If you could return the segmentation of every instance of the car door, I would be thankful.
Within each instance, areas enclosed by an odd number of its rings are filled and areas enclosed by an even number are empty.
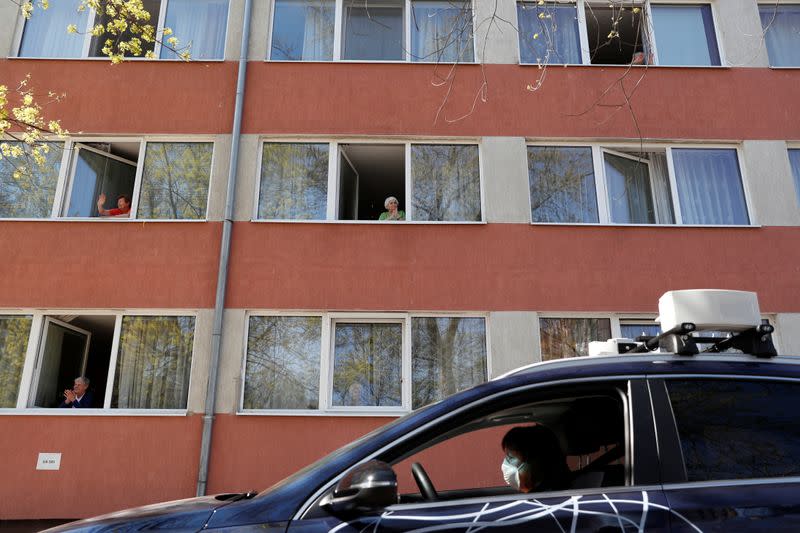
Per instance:
[[[336,518],[318,507],[303,518],[290,524],[289,533],[303,533],[313,531],[365,531],[390,533],[404,531],[476,531],[487,527],[497,531],[578,532],[669,531],[669,510],[659,484],[659,466],[646,380],[633,379],[629,381],[591,385],[592,390],[620,391],[622,408],[619,423],[624,424],[625,450],[623,462],[599,468],[603,476],[616,469],[625,470],[625,476],[611,486],[598,486],[590,480],[592,473],[578,469],[575,481],[579,486],[582,478],[589,486],[554,492],[521,494],[507,487],[488,486],[439,491],[439,500],[431,501],[415,495],[401,495],[401,502],[374,513]],[[377,457],[391,463],[398,476],[404,477],[409,462],[419,457],[429,467],[437,467],[430,477],[439,486],[468,471],[470,475],[488,469],[498,471],[502,457],[498,437],[503,427],[484,428],[495,436],[486,447],[470,433],[457,436],[468,439],[442,451],[423,446],[410,455],[402,442],[398,443],[398,451],[390,450]],[[555,427],[561,436],[581,435],[580,426],[591,423],[579,416],[578,431],[570,430],[572,406],[603,405],[596,400],[595,393],[572,384],[548,388],[544,396],[539,391],[534,411]],[[424,438],[434,442],[451,425],[432,429]],[[586,454],[586,469],[604,458],[602,453]],[[516,419],[515,411],[504,404],[498,415]],[[573,440],[566,445],[583,453],[582,443]],[[571,398],[565,409],[559,402],[564,397]],[[480,464],[484,456],[490,457],[485,467]],[[462,416],[468,425],[471,413]],[[518,401],[525,402],[527,397],[523,394]],[[596,416],[590,407],[587,415]]]
[[[658,427],[659,445],[661,449],[665,496],[672,511],[672,530],[678,532],[709,531],[800,531],[800,417],[796,414],[800,401],[800,381],[751,377],[718,377],[688,376],[651,380],[650,385]]]

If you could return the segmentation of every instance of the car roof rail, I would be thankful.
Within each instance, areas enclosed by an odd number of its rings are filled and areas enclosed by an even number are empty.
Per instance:
[[[647,353],[656,350],[682,355],[691,355],[707,353],[718,353],[731,349],[736,349],[763,359],[778,356],[772,338],[774,327],[766,320],[762,320],[756,294],[752,292],[710,289],[689,290],[669,291],[659,298],[659,316],[656,320],[665,331],[655,336],[642,336],[635,339],[614,339],[604,342],[590,342],[590,355]],[[726,337],[711,336],[710,332],[726,332]]]

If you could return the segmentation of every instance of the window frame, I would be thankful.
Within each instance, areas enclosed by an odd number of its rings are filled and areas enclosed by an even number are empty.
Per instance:
[[[248,416],[343,416],[398,417],[412,412],[412,380],[412,320],[416,318],[479,318],[484,319],[487,380],[492,378],[492,362],[489,312],[354,312],[288,311],[263,309],[246,311],[242,336],[243,346],[239,378],[241,385],[238,392],[236,415]],[[247,365],[249,329],[251,317],[292,317],[290,316],[317,317],[321,318],[320,367],[319,399],[317,409],[244,409],[244,397]],[[332,406],[334,361],[335,323],[360,323],[364,324],[387,323],[401,324],[402,345],[401,350],[401,406]]]
[[[13,55],[9,58],[29,60],[54,59],[70,61],[85,60],[110,61],[107,56],[90,56],[89,52],[92,38],[91,32],[96,16],[96,11],[92,8],[88,8],[87,26],[80,31],[84,31],[81,55],[79,57],[55,58],[44,56],[27,57],[19,55],[26,22],[25,18],[21,13],[18,15],[12,43]],[[228,49],[228,31],[231,20],[231,0],[227,0],[227,15],[225,27],[225,35],[221,57],[212,59],[200,59],[191,61],[208,62],[224,62]],[[162,45],[155,41],[153,50],[155,58],[149,59],[142,56],[126,57],[125,61],[150,61],[185,62],[180,57],[164,58],[160,57]],[[168,4],[169,0],[160,0],[160,4],[157,24],[155,25],[156,35],[161,35],[165,24]],[[63,30],[66,32],[66,25]]]
[[[68,309],[56,308],[47,310],[35,309],[1,310],[0,314],[8,316],[13,315],[32,317],[31,329],[18,391],[16,408],[0,408],[0,415],[93,416],[113,416],[126,415],[163,416],[167,415],[184,416],[188,413],[191,393],[197,370],[197,337],[199,313],[198,309],[146,309],[124,310],[92,309]],[[185,316],[194,318],[194,325],[189,382],[187,386],[187,407],[183,409],[112,408],[111,403],[114,386],[123,318],[132,316],[157,317]],[[115,317],[111,349],[109,356],[109,367],[102,406],[88,409],[65,409],[36,407],[30,406],[38,386],[38,379],[36,369],[40,362],[40,352],[43,347],[46,320],[56,320],[55,315],[98,315]]]
[[[675,65],[665,64],[660,63],[657,50],[654,28],[652,22],[652,5],[678,5],[695,6],[706,5],[710,6],[717,49],[720,57],[720,65],[680,65],[679,68],[728,68],[722,42],[720,38],[719,16],[717,11],[716,0],[631,0],[629,5],[636,5],[642,8],[646,17],[646,25],[642,26],[643,42],[653,56],[653,64],[639,65],[632,65],[636,67],[679,67]],[[588,28],[586,18],[586,4],[604,4],[599,0],[547,0],[551,2],[556,2],[560,4],[575,4],[577,12],[577,20],[581,58],[581,64],[549,63],[550,65],[616,67],[628,68],[630,65],[624,64],[618,65],[610,64],[592,63],[588,35]],[[526,3],[536,5],[536,0],[517,0],[514,5]],[[537,65],[537,63],[523,62],[519,51],[520,65]],[[519,38],[517,41],[519,50]]]
[[[647,143],[643,145],[616,141],[597,143],[588,143],[584,141],[549,141],[544,138],[526,142],[526,157],[528,147],[534,146],[551,147],[591,147],[595,180],[599,222],[535,222],[530,209],[532,198],[529,183],[527,189],[528,193],[529,221],[530,225],[640,227],[655,228],[659,227],[734,228],[759,228],[760,224],[756,216],[748,176],[748,172],[744,159],[743,146],[739,144],[710,143],[706,144],[674,143]],[[735,150],[739,172],[749,224],[684,224],[677,187],[672,149],[714,149]],[[629,224],[612,222],[609,202],[607,181],[605,173],[603,152],[615,150],[633,150],[637,152],[656,151],[664,150],[666,155],[671,201],[675,221],[671,224],[657,222],[652,224],[633,223]],[[530,173],[530,168],[526,161],[526,168]]]
[[[213,136],[190,136],[176,138],[165,136],[132,136],[110,137],[90,136],[61,139],[49,137],[44,140],[50,142],[63,143],[59,172],[56,183],[54,196],[49,217],[35,218],[10,218],[0,217],[0,222],[13,221],[45,221],[116,222],[139,221],[185,223],[208,222],[215,177],[215,166],[218,155],[216,141]],[[148,143],[202,143],[211,144],[212,153],[209,165],[209,175],[208,192],[205,205],[205,217],[195,219],[139,218],[138,210],[146,151]],[[131,195],[131,209],[128,217],[68,217],[63,214],[70,201],[70,195],[74,182],[74,174],[77,161],[75,146],[93,142],[100,143],[139,143],[139,148],[133,189]],[[81,148],[125,162],[131,162],[118,156],[100,151],[90,146],[82,146]]]
[[[443,61],[414,61],[412,57],[411,42],[412,33],[411,28],[412,22],[411,11],[414,0],[401,0],[403,13],[403,42],[401,46],[403,53],[403,59],[391,60],[343,59],[344,39],[344,3],[348,0],[332,0],[334,4],[334,26],[332,58],[328,60],[288,60],[272,58],[272,43],[274,32],[276,1],[271,2],[267,32],[267,44],[265,61],[269,62],[290,63],[330,63],[334,62],[347,63],[400,63],[443,64],[447,65],[456,64],[478,64],[477,56],[478,44],[474,21],[476,0],[468,0],[473,20],[472,28],[473,56],[472,61],[447,62]]]
[[[402,139],[380,138],[373,139],[360,137],[353,138],[293,137],[260,137],[258,143],[258,151],[255,173],[253,201],[251,205],[250,222],[265,223],[324,223],[347,224],[368,224],[387,225],[386,221],[374,220],[338,220],[339,181],[340,173],[340,145],[354,144],[367,145],[387,144],[404,146],[404,164],[405,168],[404,187],[406,220],[392,221],[390,225],[412,225],[416,224],[431,225],[478,225],[487,223],[486,207],[484,158],[481,140],[438,138]],[[456,220],[452,221],[446,220],[439,221],[413,220],[413,209],[410,202],[412,192],[411,159],[411,149],[413,145],[440,145],[454,145],[475,146],[478,151],[478,165],[481,219],[477,221]],[[261,192],[261,177],[263,162],[263,148],[266,143],[283,144],[328,144],[328,160],[327,203],[325,219],[310,220],[306,219],[271,219],[257,218]]]

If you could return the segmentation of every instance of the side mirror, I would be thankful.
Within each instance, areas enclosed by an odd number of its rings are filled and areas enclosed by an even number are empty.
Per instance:
[[[331,493],[324,496],[319,506],[335,516],[345,518],[357,515],[372,515],[379,514],[388,506],[398,502],[398,488],[396,474],[388,464],[377,460],[372,460],[353,468],[339,481]]]

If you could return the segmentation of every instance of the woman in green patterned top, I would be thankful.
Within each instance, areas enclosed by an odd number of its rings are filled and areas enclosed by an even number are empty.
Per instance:
[[[387,210],[380,215],[379,220],[382,221],[386,221],[405,220],[405,214],[403,210],[398,210],[399,204],[397,198],[393,196],[388,196],[384,202],[384,206]]]

